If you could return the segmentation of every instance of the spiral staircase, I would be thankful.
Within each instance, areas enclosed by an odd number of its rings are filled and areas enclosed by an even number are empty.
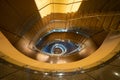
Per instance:
[[[1,9],[0,16],[0,80],[120,80],[120,4],[119,6],[120,0],[114,1],[116,0],[58,0],[0,0],[0,11]]]

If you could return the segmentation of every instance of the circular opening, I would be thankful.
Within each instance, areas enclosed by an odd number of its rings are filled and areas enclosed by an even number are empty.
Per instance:
[[[40,53],[38,53],[42,56],[37,57],[37,60],[48,63],[57,64],[72,62],[78,61],[89,56],[91,54],[96,50],[96,46],[94,46],[94,42],[89,38],[77,31],[73,30],[53,30],[49,32],[40,37],[41,38],[37,41],[36,48]]]
[[[53,51],[54,54],[61,54],[62,52],[63,51],[59,48],[54,48]]]
[[[41,49],[43,53],[44,54],[52,55],[56,56],[54,55],[59,56],[64,56],[72,54],[81,50],[82,47],[78,44],[76,44],[69,40],[53,40],[52,42],[50,41],[51,42],[48,41],[46,45],[43,45],[45,46],[41,48],[43,49]]]
[[[66,49],[64,45],[60,44],[54,44],[51,50],[51,53],[56,54],[62,54],[66,53]]]

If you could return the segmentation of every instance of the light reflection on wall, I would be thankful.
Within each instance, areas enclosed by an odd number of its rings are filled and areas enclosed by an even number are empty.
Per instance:
[[[47,15],[51,13],[67,13],[76,12],[80,6],[82,1],[83,0],[35,0],[35,2],[39,11],[40,14],[42,18]]]

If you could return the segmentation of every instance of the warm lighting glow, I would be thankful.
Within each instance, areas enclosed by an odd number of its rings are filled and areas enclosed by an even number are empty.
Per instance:
[[[51,5],[46,6],[44,9],[43,9],[39,11],[40,14],[42,18],[45,16],[46,16],[51,13],[51,9],[52,11],[51,7],[52,9]]]
[[[114,72],[114,75],[119,76],[120,76],[120,74],[116,72]]]
[[[45,6],[46,5],[51,3],[50,0],[35,0],[36,5],[38,9],[38,10]]]
[[[57,64],[66,63],[68,63],[64,60],[58,60]]]
[[[35,2],[39,11],[42,18],[45,16],[49,15],[51,13],[67,13],[76,12],[79,8],[81,4],[82,0],[42,0],[44,1],[39,0],[35,0]]]
[[[49,57],[49,56],[42,54],[37,54],[37,60],[40,61],[47,61]]]

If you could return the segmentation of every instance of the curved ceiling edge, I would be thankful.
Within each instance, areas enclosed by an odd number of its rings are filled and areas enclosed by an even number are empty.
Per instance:
[[[0,31],[0,57],[8,61],[17,65],[29,68],[35,70],[42,71],[46,70],[44,71],[62,71],[66,72],[69,71],[73,71],[78,70],[82,68],[84,69],[88,69],[104,62],[108,60],[116,54],[117,53],[115,52],[120,50],[120,34],[116,35],[117,34],[109,34],[103,43],[98,50],[95,51],[94,54],[93,54],[86,58],[82,60],[78,61],[65,64],[50,64],[37,61],[34,60],[22,54],[10,44],[10,43],[2,33]],[[109,47],[110,46],[112,47]]]

